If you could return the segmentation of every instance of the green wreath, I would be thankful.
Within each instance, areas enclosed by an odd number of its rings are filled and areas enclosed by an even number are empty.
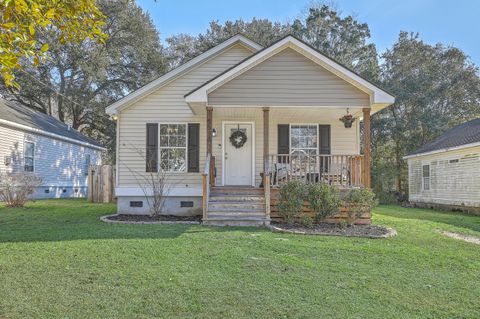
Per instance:
[[[246,135],[243,131],[239,130],[237,130],[231,134],[230,138],[229,138],[232,145],[237,149],[243,147],[247,140],[247,136]]]

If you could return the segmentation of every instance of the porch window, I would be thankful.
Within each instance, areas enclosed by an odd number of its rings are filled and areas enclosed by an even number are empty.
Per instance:
[[[318,125],[295,125],[290,126],[290,145],[291,153],[298,155],[314,155],[318,154]]]
[[[186,124],[160,124],[160,150],[161,168],[166,171],[173,172],[185,172],[187,167],[186,164],[187,163],[186,156],[187,149],[186,132]]]
[[[423,165],[422,170],[422,180],[423,190],[430,190],[430,165]]]
[[[86,154],[85,159],[84,175],[87,176],[89,175],[89,170],[91,163],[91,158],[90,154]]]
[[[30,142],[25,142],[24,153],[24,158],[25,162],[24,165],[24,171],[29,172],[33,172],[34,170],[34,152],[35,144]]]

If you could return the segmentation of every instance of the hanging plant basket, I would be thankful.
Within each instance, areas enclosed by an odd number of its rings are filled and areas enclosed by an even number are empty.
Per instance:
[[[230,137],[229,139],[232,145],[237,149],[243,147],[247,140],[247,136],[246,135],[243,131],[239,130],[233,132]]]
[[[353,115],[347,113],[347,114],[340,118],[339,120],[344,123],[344,127],[346,128],[350,128],[352,127],[352,123],[355,121],[355,117],[354,119]]]

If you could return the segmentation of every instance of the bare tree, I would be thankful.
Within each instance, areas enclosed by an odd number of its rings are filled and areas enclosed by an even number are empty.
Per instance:
[[[132,144],[128,147],[136,152],[143,160],[146,164],[146,170],[139,171],[134,169],[124,162],[121,162],[130,172],[134,177],[137,183],[141,189],[148,204],[150,209],[151,216],[157,216],[161,214],[164,204],[166,195],[169,190],[169,186],[167,183],[167,171],[161,167],[155,159],[149,158],[147,162],[146,152]]]

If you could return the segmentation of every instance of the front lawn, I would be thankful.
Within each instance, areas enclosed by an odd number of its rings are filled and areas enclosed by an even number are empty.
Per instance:
[[[50,200],[31,203],[24,209],[0,209],[0,317],[11,318],[254,318],[480,318],[480,246],[443,236],[436,231],[443,230],[480,236],[480,217],[387,206],[375,208],[374,223],[395,228],[399,236],[388,239],[375,239],[305,236],[272,233],[263,229],[223,228],[183,225],[123,225],[102,223],[98,217],[115,212],[115,205],[88,204],[85,200]]]

